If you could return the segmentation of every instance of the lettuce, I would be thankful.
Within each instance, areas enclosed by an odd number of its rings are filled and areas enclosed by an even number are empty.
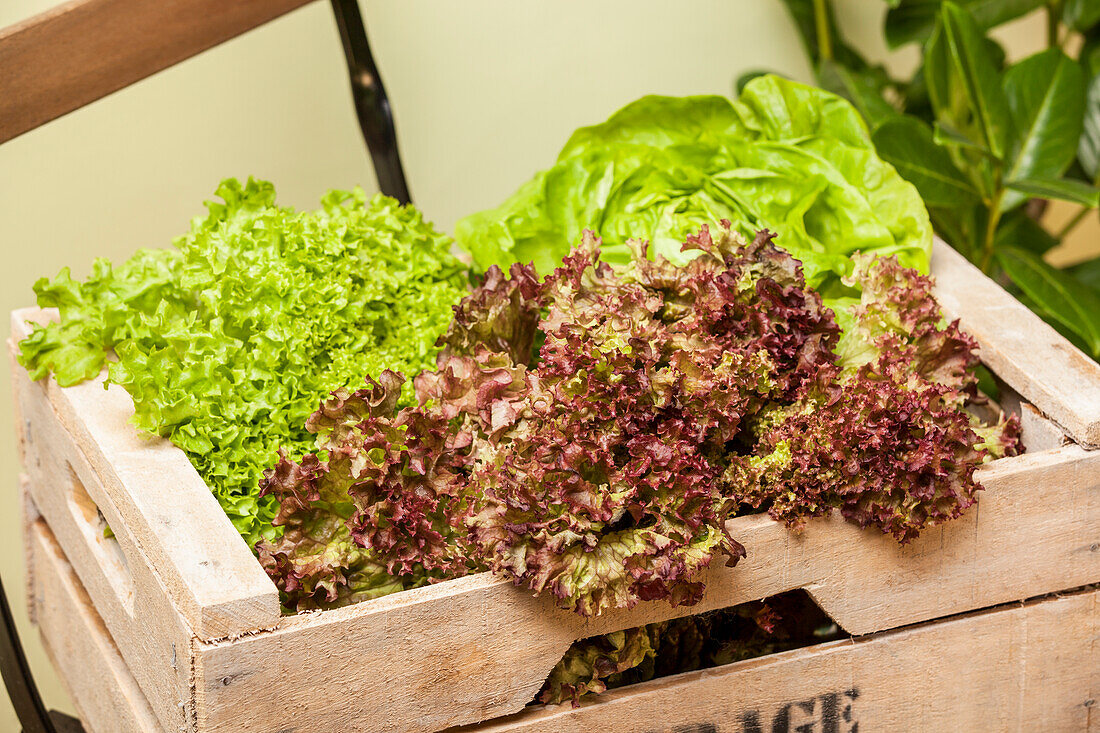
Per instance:
[[[536,699],[539,703],[554,704],[570,701],[575,708],[583,696],[652,679],[731,663],[834,639],[844,635],[802,591],[794,591],[760,601],[753,601],[728,608],[581,640],[574,643],[551,672]]]
[[[434,368],[413,379],[418,404],[401,407],[397,399],[404,378],[389,370],[354,393],[338,391],[308,420],[320,452],[297,461],[285,455],[266,475],[263,490],[294,510],[277,524],[304,526],[344,505],[335,552],[312,537],[261,543],[257,550],[290,606],[313,607],[358,593],[341,564],[347,536],[406,587],[490,569],[585,616],[661,598],[674,605],[693,605],[704,593],[700,571],[718,558],[734,565],[745,553],[725,521],[749,505],[794,524],[835,508],[862,525],[874,525],[905,542],[922,529],[955,516],[973,501],[975,467],[1017,449],[1016,421],[980,426],[963,408],[974,395],[974,342],[940,317],[927,279],[891,258],[856,257],[849,284],[863,293],[845,315],[851,326],[843,341],[834,313],[806,283],[800,264],[763,230],[748,243],[725,222],[713,233],[705,226],[682,245],[697,255],[680,267],[659,256],[651,262],[644,241],[628,240],[629,262],[615,269],[603,261],[600,241],[589,232],[553,273],[540,280],[531,265],[512,264],[508,277],[493,265],[480,286],[457,306]],[[614,674],[643,662],[651,641],[638,634],[605,639],[575,658],[557,696],[600,687],[587,668]],[[303,605],[299,588],[313,589]]]
[[[538,174],[499,207],[460,219],[454,237],[482,269],[532,261],[540,273],[552,271],[588,228],[602,238],[603,260],[618,267],[632,260],[626,240],[635,237],[649,239],[653,252],[681,265],[693,254],[681,252],[680,244],[703,225],[729,219],[736,231],[749,238],[764,227],[778,234],[784,248],[802,263],[807,283],[829,299],[848,291],[838,280],[851,272],[850,254],[857,251],[896,256],[902,264],[927,273],[932,234],[927,213],[916,190],[877,156],[858,111],[837,95],[767,75],[749,83],[737,101],[711,95],[681,98],[647,96],[627,106],[602,124],[577,130],[566,144],[553,167]]]
[[[380,195],[368,200],[363,191],[328,193],[318,211],[300,212],[276,204],[273,185],[251,179],[244,185],[228,179],[216,190],[223,203],[207,203],[208,215],[194,219],[189,233],[175,241],[175,249],[142,251],[118,268],[98,259],[86,283],[73,282],[66,268],[51,282],[43,279],[34,286],[41,306],[60,309],[60,323],[37,328],[20,345],[20,361],[36,379],[52,372],[64,386],[96,376],[111,357],[108,380],[126,387],[135,404],[134,423],[143,430],[164,436],[185,451],[250,545],[263,536],[274,539],[275,500],[259,496],[258,481],[280,447],[298,454],[313,448],[313,439],[304,422],[325,394],[391,368],[414,374],[435,362],[435,341],[451,319],[451,308],[466,292],[466,269],[449,253],[450,239],[434,230],[416,209]]]
[[[945,324],[931,293],[932,280],[900,266],[895,258],[857,257],[850,283],[860,285],[863,297],[848,311],[850,325],[839,348],[839,358],[793,404],[766,412],[754,427],[758,442],[752,467],[735,466],[729,479],[742,484],[749,504],[767,507],[773,516],[795,526],[834,507],[860,526],[875,526],[904,542],[914,539],[922,529],[956,517],[973,504],[979,487],[973,473],[982,462],[1019,452],[1019,423],[1016,415],[985,427],[964,406],[977,398],[977,343],[954,322]]]

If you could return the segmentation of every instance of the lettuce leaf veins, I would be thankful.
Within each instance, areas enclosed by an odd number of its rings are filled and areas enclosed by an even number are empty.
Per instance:
[[[480,286],[457,306],[435,367],[414,378],[417,405],[400,407],[396,396],[404,378],[388,371],[355,393],[337,392],[309,419],[320,452],[297,461],[285,456],[268,473],[264,490],[307,515],[346,505],[336,544],[349,537],[407,587],[489,568],[586,616],[659,598],[677,606],[695,604],[704,593],[699,571],[718,558],[735,564],[746,551],[728,531],[727,519],[741,511],[765,510],[793,525],[832,509],[907,541],[925,527],[953,518],[973,502],[975,468],[984,461],[1017,451],[1015,420],[983,427],[963,407],[974,396],[975,343],[940,316],[927,279],[891,258],[855,257],[850,281],[863,295],[844,315],[851,325],[843,338],[834,313],[805,282],[800,263],[761,230],[749,243],[724,221],[714,233],[705,226],[682,245],[697,254],[683,265],[648,257],[644,241],[628,240],[629,262],[615,269],[603,261],[599,240],[589,232],[551,275],[539,280],[532,265],[513,264],[508,275],[492,266]],[[280,543],[260,543],[263,562],[292,605],[299,587],[315,588],[304,607],[357,593],[339,565],[341,554],[287,532]],[[647,640],[637,635],[610,640],[598,653],[634,666],[647,656]],[[322,584],[308,574],[294,561],[304,555],[324,561]]]

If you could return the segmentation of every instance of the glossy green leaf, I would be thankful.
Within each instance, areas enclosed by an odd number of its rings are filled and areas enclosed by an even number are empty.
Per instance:
[[[883,122],[898,115],[898,111],[884,99],[883,93],[888,84],[887,77],[881,69],[854,70],[834,61],[823,61],[818,66],[817,75],[819,84],[824,88],[843,97],[853,104],[867,122],[869,127],[873,129]]]
[[[1100,3],[1095,0],[1066,0],[1062,15],[1062,21],[1068,26],[1076,30],[1084,32],[1100,23]]]
[[[996,250],[1005,247],[1018,247],[1040,255],[1051,249],[1058,244],[1059,240],[1048,232],[1021,208],[1010,212],[1001,218],[1000,223],[995,234],[994,245]]]
[[[998,262],[1015,284],[1050,316],[1081,337],[1088,346],[1094,356],[1100,356],[1100,295],[1071,276],[1051,266],[1035,254],[1016,247],[1002,247],[996,254]]]
[[[1058,49],[1049,49],[1025,59],[1014,65],[1006,72],[1003,83],[1013,122],[1014,134],[1008,160],[1007,177],[1011,179],[1056,178],[1063,174],[1075,157],[1081,135],[1085,103],[1086,84],[1080,66]],[[1003,202],[1003,207],[1008,210],[1024,200],[1020,194],[1011,194]]]
[[[1094,181],[1100,180],[1100,71],[1098,71],[1089,83],[1085,101],[1085,109],[1083,119],[1083,130],[1078,144],[1077,153],[1078,159],[1086,174]]]
[[[975,203],[980,199],[979,192],[955,165],[946,151],[934,143],[931,129],[923,123],[911,117],[896,116],[879,126],[873,134],[873,140],[880,156],[895,167],[902,176],[916,186],[926,204],[950,207]]]
[[[1001,84],[994,57],[973,17],[963,8],[953,2],[945,2],[935,34],[926,51],[925,70],[929,93],[938,121],[945,123],[984,145],[997,157],[1002,157],[1011,128],[1009,106]]]
[[[1078,181],[1070,179],[1054,179],[1032,178],[1033,179],[1016,180],[1007,182],[1008,188],[1033,197],[1063,200],[1081,205],[1096,208],[1100,202],[1100,188]]]
[[[930,37],[936,24],[936,18],[943,4],[941,0],[899,0],[887,14],[885,22],[885,37],[891,48],[896,48],[907,43],[925,41]],[[974,17],[980,28],[989,29],[1025,14],[1043,5],[1043,0],[969,0],[961,3]]]
[[[990,149],[983,144],[975,141],[945,123],[936,122],[933,127],[933,139],[936,145],[962,148],[976,153],[983,157],[993,160],[997,159]]]
[[[1080,282],[1100,294],[1100,256],[1077,264],[1065,270]]]
[[[1014,65],[1006,72],[1003,82],[1016,133],[1009,171],[1010,178],[1056,177],[1062,174],[1073,159],[1084,113],[1086,85],[1082,69],[1059,49],[1048,49]]]

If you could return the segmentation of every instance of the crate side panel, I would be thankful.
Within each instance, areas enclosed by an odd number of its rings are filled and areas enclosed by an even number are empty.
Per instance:
[[[836,642],[614,690],[573,709],[568,705],[533,708],[511,718],[462,729],[463,733],[581,733],[610,729],[621,733],[757,733],[795,730],[852,733],[859,731],[973,731],[1015,733],[1039,730],[1089,732],[1092,703],[1097,695],[1096,637],[1100,634],[1100,594],[1096,591],[985,612],[847,642]]]
[[[165,727],[177,731],[191,717],[191,632],[186,622],[172,604],[164,584],[130,534],[129,527],[98,480],[97,475],[54,418],[47,402],[34,397],[41,387],[25,379],[18,392],[28,419],[23,440],[27,444],[26,491],[35,509],[48,522],[112,636]],[[115,537],[109,539],[102,534],[104,526],[111,526]],[[106,522],[92,523],[100,512]]]
[[[53,663],[79,711],[84,726],[89,733],[163,733],[166,729],[160,725],[148,702],[116,648],[107,630],[44,520],[39,519],[25,527],[32,547],[31,564],[34,570],[34,605],[42,638]]]
[[[824,533],[811,524],[801,537],[790,537],[790,544],[801,545],[796,562],[816,562],[820,579],[805,587],[828,614],[850,633],[863,634],[1100,582],[1100,451],[1087,451],[1073,444],[1044,453],[1028,454],[994,462],[977,473],[986,489],[978,494],[978,503],[959,518],[930,529],[905,547],[875,530],[861,530],[834,515],[823,521],[831,530]]]
[[[102,373],[97,379],[63,389],[51,378],[33,384],[42,392],[60,422],[92,466],[133,535],[135,541],[158,570],[174,602],[197,635],[207,640],[277,625],[279,610],[277,591],[183,452],[167,441],[140,434],[129,422],[134,406],[125,390],[114,384],[105,390]],[[12,313],[12,347],[30,331],[26,321],[40,321],[56,316],[48,311],[26,309]],[[16,363],[12,353],[13,379],[30,381],[26,371]]]

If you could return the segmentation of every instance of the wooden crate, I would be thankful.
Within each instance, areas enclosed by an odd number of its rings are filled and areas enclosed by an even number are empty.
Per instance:
[[[649,603],[586,620],[485,573],[334,610],[282,618],[275,589],[184,455],[165,441],[141,436],[127,423],[133,405],[120,387],[103,390],[101,379],[62,390],[51,379],[33,384],[22,369],[13,369],[21,452],[33,499],[156,720],[167,731],[435,731],[521,712],[573,640],[732,605],[802,587],[848,633],[863,635],[1100,582],[1100,452],[1087,449],[1100,443],[1100,368],[945,245],[937,244],[932,262],[941,302],[982,344],[984,361],[1019,395],[1029,453],[983,466],[980,504],[957,521],[935,528],[904,548],[875,530],[861,530],[835,516],[814,521],[798,536],[763,515],[732,519],[730,529],[750,553],[736,568],[709,568],[705,599],[692,609]],[[28,330],[23,320],[50,317],[30,309],[13,315],[13,336],[18,341]],[[550,728],[592,729],[586,719],[570,713]],[[855,653],[841,644],[821,651],[840,661]],[[890,699],[924,705],[917,687]],[[665,681],[644,688],[659,701]],[[781,657],[796,668],[807,653]],[[737,675],[770,668],[737,665]],[[713,670],[697,675],[701,686],[717,674]],[[977,654],[961,643],[954,656]],[[615,693],[606,700],[634,699],[631,693]],[[116,537],[104,539],[104,522]]]
[[[759,733],[887,731],[1087,731],[1100,729],[1092,710],[1100,696],[1100,590],[1092,589],[1026,603],[1018,603],[850,640],[830,642],[701,671],[672,676],[615,690],[583,702],[581,706],[533,706],[507,718],[461,729],[465,733],[526,733],[612,731],[619,733]],[[90,733],[164,733],[161,726],[45,520],[32,516],[27,527],[32,603],[44,643]]]

